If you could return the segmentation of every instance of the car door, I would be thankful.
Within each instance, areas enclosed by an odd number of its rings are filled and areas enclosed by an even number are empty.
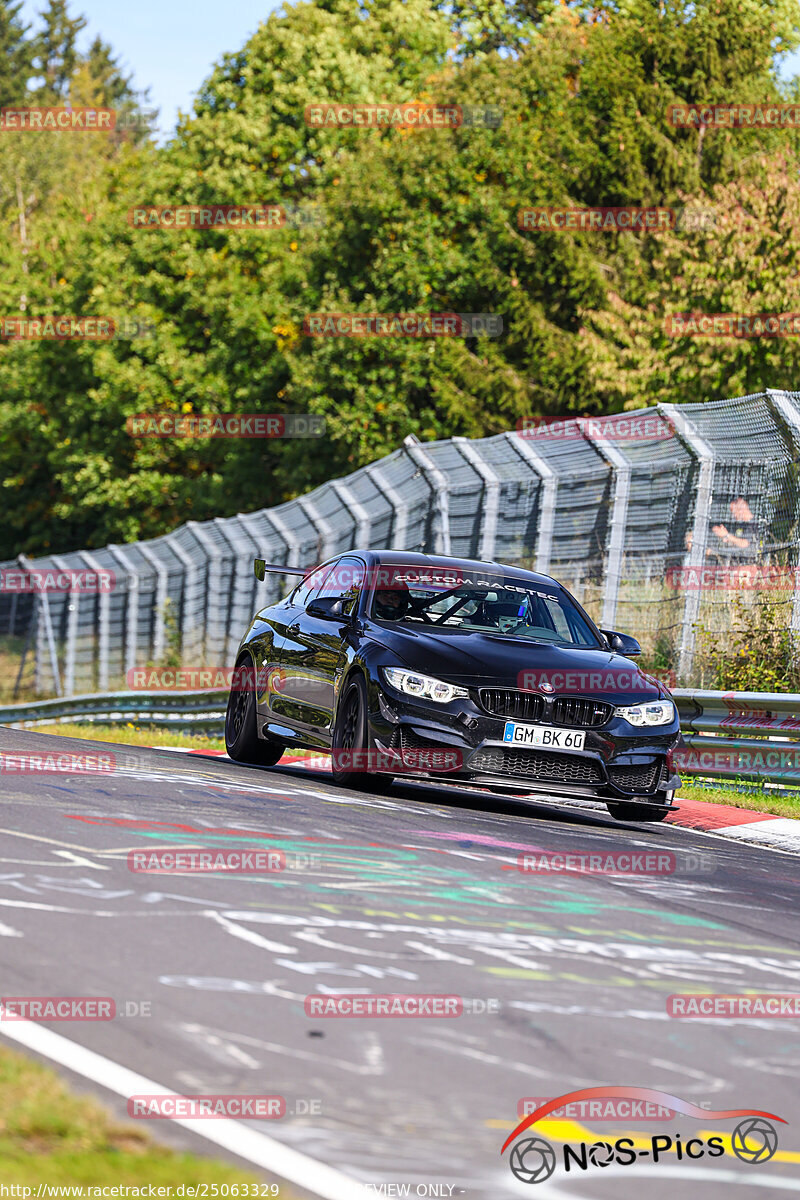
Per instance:
[[[344,642],[349,624],[348,617],[355,609],[365,577],[365,562],[354,556],[344,556],[334,563],[316,592],[307,598],[304,609],[286,630],[281,652],[279,675],[283,692],[280,711],[295,727],[329,734],[333,716],[335,683],[338,669],[344,661]],[[308,611],[309,604],[324,598],[342,599],[343,615],[341,621],[318,618]]]
[[[291,707],[286,701],[283,663],[287,640],[294,646],[291,630],[295,631],[308,603],[315,597],[331,568],[329,563],[304,577],[285,599],[266,611],[270,614],[268,646],[265,641],[259,652],[258,693],[260,717],[267,720],[290,715]]]

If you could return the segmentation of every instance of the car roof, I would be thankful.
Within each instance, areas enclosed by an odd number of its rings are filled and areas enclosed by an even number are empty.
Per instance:
[[[497,573],[529,583],[534,582],[553,585],[561,588],[561,584],[550,576],[526,570],[520,567],[503,564],[493,560],[475,560],[451,556],[426,554],[420,552],[381,549],[365,551],[354,550],[346,553],[359,555],[366,559],[370,565],[381,565],[386,564],[415,566],[432,568],[437,567],[472,572],[488,569]]]

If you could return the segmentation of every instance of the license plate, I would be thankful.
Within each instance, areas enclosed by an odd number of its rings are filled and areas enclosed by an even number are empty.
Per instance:
[[[505,723],[503,740],[517,745],[542,746],[555,749],[574,750],[583,750],[585,739],[585,732],[546,726],[525,725],[510,721]]]

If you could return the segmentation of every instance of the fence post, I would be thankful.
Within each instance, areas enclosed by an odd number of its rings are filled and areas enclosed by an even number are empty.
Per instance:
[[[536,556],[535,570],[542,574],[549,574],[553,543],[555,513],[558,484],[558,478],[555,472],[538,452],[533,449],[528,439],[513,430],[502,434],[518,455],[523,459],[539,478],[542,493],[537,533]]]
[[[139,577],[129,557],[116,544],[109,544],[106,548],[114,560],[120,564],[126,573],[128,587],[126,599],[126,622],[124,664],[124,671],[126,682],[130,671],[136,666],[136,658],[138,627]]]
[[[62,697],[64,693],[59,669],[58,658],[47,592],[43,590],[36,594],[36,608],[32,617],[36,624],[35,677],[35,687],[37,692],[41,692],[43,682],[41,638],[43,633],[48,647],[53,683],[57,696]],[[27,571],[35,570],[34,563],[26,556],[22,553],[18,557],[19,564]],[[42,621],[38,620],[41,613]]]
[[[239,572],[244,570],[249,581],[256,582],[252,569],[253,551],[252,547],[253,537],[246,529],[243,536],[241,519],[235,518],[215,518],[213,522],[220,535],[234,551],[235,556],[231,594],[233,598],[232,610],[229,614],[226,631],[225,661],[230,662],[237,649],[241,635],[241,628],[232,628],[233,613],[238,606],[237,602],[239,594]],[[247,621],[252,614],[252,603],[243,606],[248,610]]]
[[[451,555],[451,544],[449,514],[449,485],[446,477],[424,450],[415,435],[411,434],[404,439],[403,448],[422,473],[432,490],[439,519],[435,537],[434,554]]]
[[[102,693],[108,689],[109,675],[109,621],[110,593],[100,588],[98,595],[98,671],[97,682],[98,688]],[[98,574],[98,582],[103,569],[91,553],[84,551],[79,554],[90,569]]]
[[[478,558],[484,561],[493,560],[495,553],[499,505],[500,478],[482,456],[474,443],[462,436],[453,436],[452,441],[456,449],[482,478],[484,492],[480,542],[478,552]]]
[[[165,612],[168,583],[168,572],[166,566],[158,557],[151,547],[142,542],[137,544],[137,548],[148,563],[153,567],[157,579],[154,619],[153,650],[153,659],[156,663],[162,658],[165,647]]]
[[[333,480],[330,485],[332,489],[342,502],[348,511],[353,516],[356,526],[356,545],[352,548],[366,549],[370,540],[371,518],[366,508],[357,501],[350,488],[341,480]]]
[[[63,696],[62,686],[59,669],[57,652],[47,593],[42,590],[35,594],[34,609],[31,619],[35,624],[35,688],[37,693],[42,691],[44,675],[42,665],[43,650],[41,644],[43,635],[47,645],[50,661],[53,683],[57,696]],[[25,554],[19,554],[17,561],[25,571],[34,571],[34,564]],[[39,620],[40,613],[43,618]]]
[[[179,615],[179,627],[181,638],[181,657],[183,661],[193,649],[188,642],[191,631],[187,617],[189,584],[195,580],[198,569],[194,559],[180,544],[175,534],[169,534],[166,539],[170,549],[181,562],[183,569],[183,585],[181,589],[181,607]]]
[[[364,468],[365,472],[392,507],[392,521],[391,540],[394,544],[392,548],[398,550],[407,550],[408,510],[408,504],[396,489],[391,485],[377,466],[371,464]]]
[[[286,567],[300,567],[300,544],[280,517],[272,510],[262,510],[255,514],[238,514],[238,519],[250,535],[258,547],[262,538],[262,532],[258,527],[259,518],[268,522],[286,547],[287,553]],[[292,587],[296,586],[298,579],[293,576],[287,576],[292,582]],[[270,576],[277,583],[281,576]],[[264,604],[258,603],[259,609]]]
[[[77,627],[79,612],[79,594],[71,587],[66,601],[68,614],[64,673],[63,694],[68,697],[74,695],[75,667],[77,636]],[[63,557],[53,555],[51,560],[60,571],[71,572]],[[48,619],[50,614],[48,605]]]
[[[658,403],[656,407],[694,460],[699,464],[699,472],[696,495],[691,548],[684,559],[690,573],[690,584],[695,571],[699,586],[686,587],[679,653],[678,673],[687,684],[693,663],[695,648],[695,626],[698,618],[701,594],[699,584],[705,563],[715,462],[713,449],[698,433],[692,422],[681,412],[679,406],[669,403]]]
[[[313,501],[306,497],[298,497],[295,501],[314,528],[318,535],[317,550],[319,562],[324,562],[332,556],[336,538],[335,532],[329,521],[322,517]]]
[[[206,620],[205,625],[204,665],[218,666],[223,664],[225,649],[225,633],[220,616],[224,590],[220,566],[222,554],[210,536],[200,523],[188,520],[186,527],[192,534],[204,549],[209,566],[205,611]]]
[[[602,620],[603,628],[614,629],[617,604],[622,573],[627,516],[630,492],[631,466],[623,454],[605,437],[592,429],[592,419],[579,418],[577,422],[583,436],[609,464],[614,478],[614,496],[604,568]]]

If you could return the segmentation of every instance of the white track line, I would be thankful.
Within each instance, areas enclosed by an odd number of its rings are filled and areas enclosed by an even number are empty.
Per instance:
[[[303,1188],[324,1200],[365,1200],[370,1194],[363,1185],[340,1172],[288,1147],[240,1122],[226,1118],[197,1120],[170,1118],[173,1122],[229,1151],[244,1160]],[[0,1034],[127,1099],[133,1095],[174,1096],[178,1094],[34,1022],[5,1023]]]

